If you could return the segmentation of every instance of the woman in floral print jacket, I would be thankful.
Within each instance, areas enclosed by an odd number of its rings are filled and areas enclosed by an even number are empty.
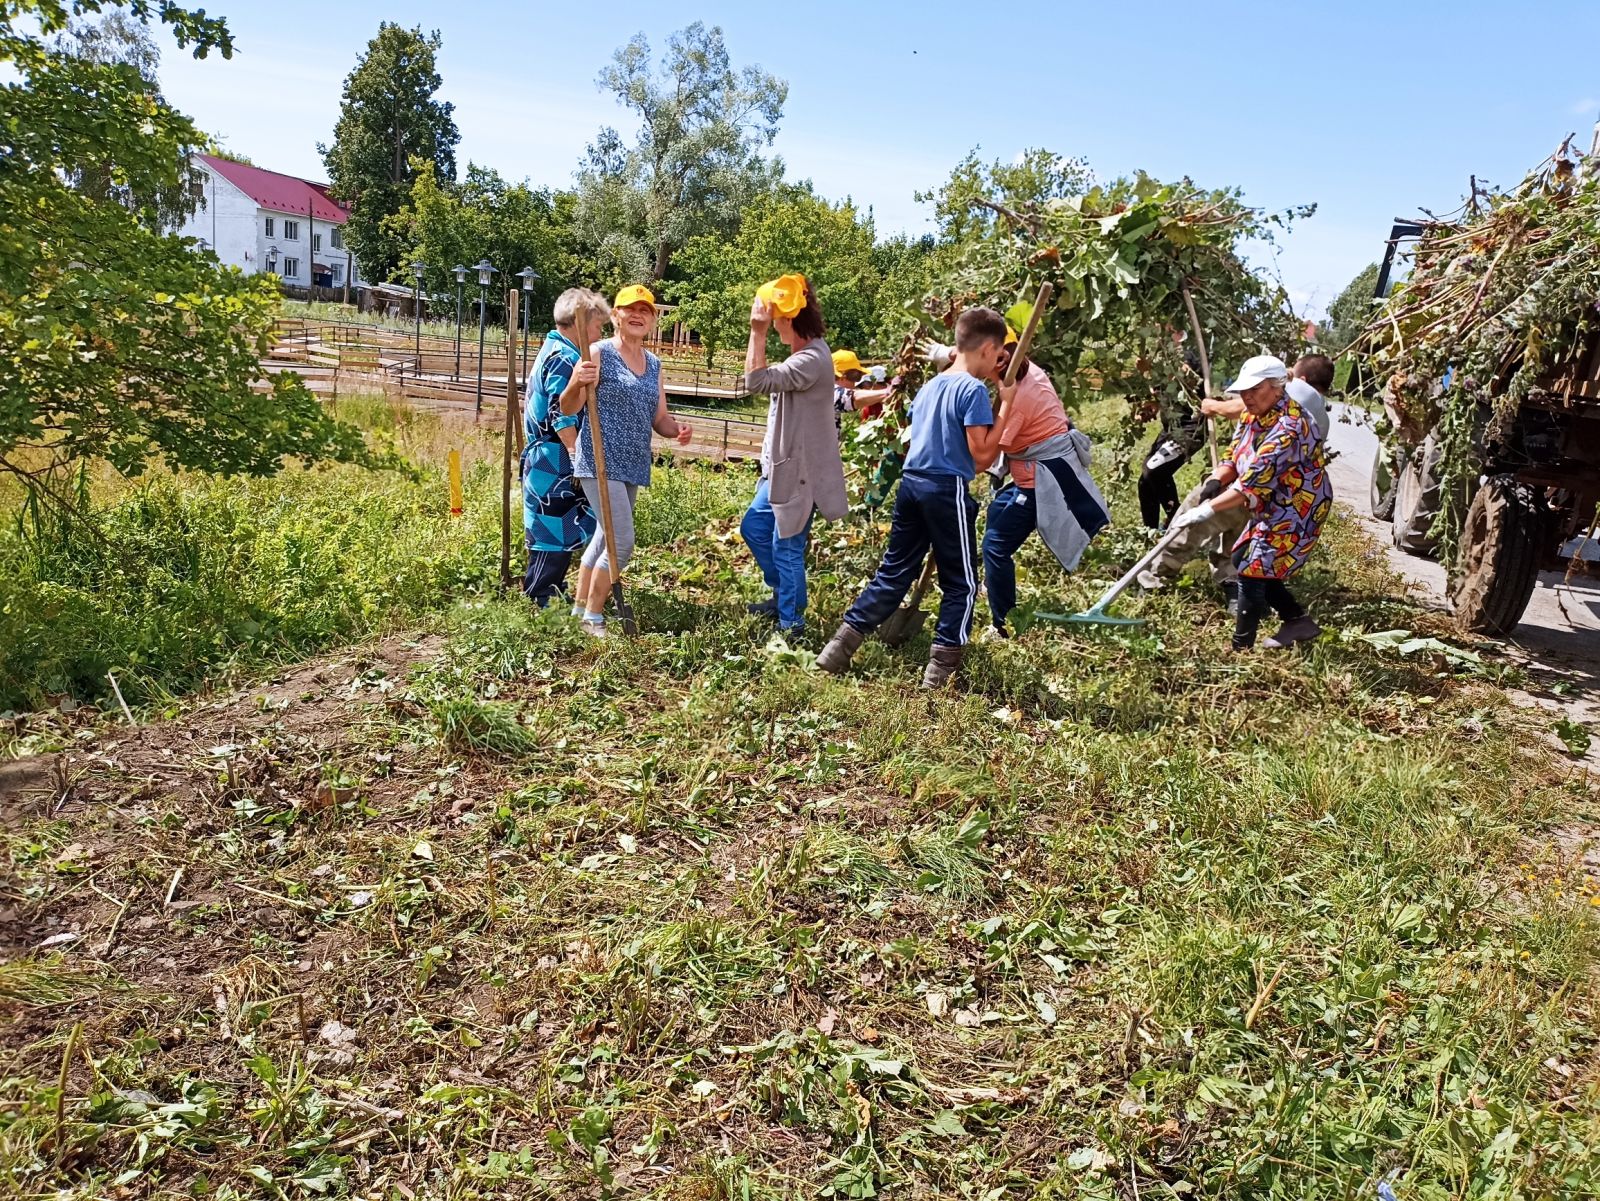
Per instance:
[[[1283,362],[1272,356],[1258,356],[1245,362],[1238,379],[1227,390],[1243,399],[1245,408],[1232,446],[1206,487],[1206,502],[1174,519],[1174,527],[1210,520],[1218,512],[1244,505],[1252,515],[1234,548],[1240,583],[1240,606],[1232,644],[1237,651],[1253,648],[1261,619],[1270,607],[1283,619],[1283,627],[1262,645],[1274,650],[1316,637],[1321,629],[1288,589],[1286,581],[1299,571],[1317,541],[1333,500],[1321,444],[1314,422],[1285,391],[1288,372]]]

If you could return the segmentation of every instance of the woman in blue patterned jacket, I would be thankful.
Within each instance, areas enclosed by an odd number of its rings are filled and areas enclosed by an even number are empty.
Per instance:
[[[580,321],[589,343],[601,338],[610,307],[604,297],[587,289],[571,288],[559,295],[554,308],[555,329],[548,333],[530,372],[524,401],[525,449],[521,460],[527,564],[524,593],[542,608],[553,598],[567,596],[565,581],[574,551],[590,539],[597,519],[573,477],[572,455],[577,445],[579,417],[562,412],[561,397],[596,382],[595,365],[582,362],[577,344]],[[579,593],[583,594],[583,580],[580,575]]]

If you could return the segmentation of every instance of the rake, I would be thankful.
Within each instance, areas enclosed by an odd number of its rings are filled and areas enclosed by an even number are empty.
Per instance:
[[[1103,625],[1121,627],[1139,626],[1145,624],[1145,619],[1114,616],[1105,611],[1112,602],[1133,583],[1139,573],[1151,564],[1184,529],[1180,527],[1168,531],[1119,579],[1088,609],[1070,614],[1037,613],[1034,620],[1062,624]]]

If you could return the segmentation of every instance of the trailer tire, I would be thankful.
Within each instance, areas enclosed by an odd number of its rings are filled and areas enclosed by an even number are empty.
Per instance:
[[[1371,474],[1369,505],[1372,516],[1379,521],[1391,521],[1394,515],[1399,476],[1404,471],[1408,461],[1407,449],[1401,445],[1390,448],[1380,443],[1375,453]]]
[[[1543,503],[1543,491],[1517,482],[1512,475],[1488,477],[1478,489],[1468,510],[1462,532],[1459,567],[1452,581],[1452,598],[1458,623],[1471,633],[1501,637],[1510,635],[1520,621],[1536,585],[1541,563],[1553,532],[1551,515]]]
[[[1421,445],[1404,459],[1396,478],[1392,516],[1394,545],[1406,554],[1429,558],[1435,550],[1435,540],[1431,531],[1441,507],[1442,496],[1439,472],[1442,457],[1436,434],[1430,433]]]

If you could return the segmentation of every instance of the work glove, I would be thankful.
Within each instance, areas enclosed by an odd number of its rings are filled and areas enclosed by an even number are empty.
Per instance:
[[[1178,514],[1169,525],[1169,532],[1209,523],[1216,516],[1215,510],[1209,502],[1198,505],[1194,508]]]
[[[1214,478],[1208,478],[1201,487],[1197,497],[1202,502],[1207,502],[1213,500],[1221,494],[1225,487],[1221,480]]]
[[[932,365],[941,370],[949,366],[953,360],[955,352],[955,348],[937,342],[931,339],[923,339],[918,344],[918,350]]]

